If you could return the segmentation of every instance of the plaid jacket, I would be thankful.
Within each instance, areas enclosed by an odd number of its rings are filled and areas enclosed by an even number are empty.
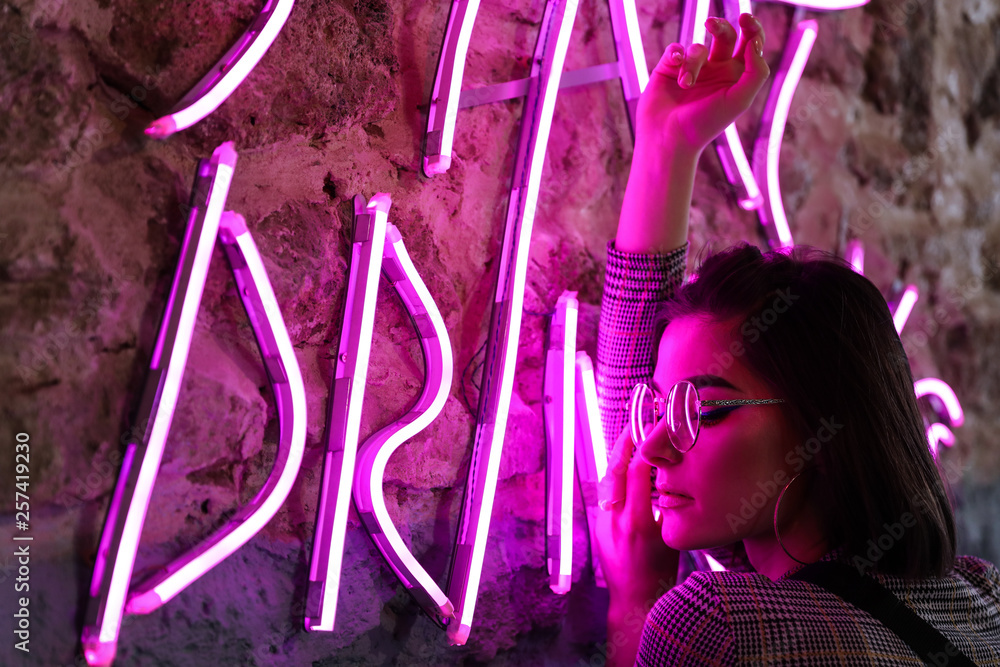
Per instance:
[[[784,578],[774,581],[751,571],[697,572],[661,598],[647,616],[637,657],[638,666],[709,665],[923,665],[906,644],[873,617],[814,584]],[[610,242],[598,338],[597,383],[604,431],[609,448],[625,428],[628,399],[632,386],[653,376],[653,322],[658,309],[682,283],[688,247],[653,256],[618,252]],[[896,577],[876,575],[879,581],[979,665],[1000,665],[1000,573],[995,566],[976,558],[964,556],[957,558],[955,570],[946,578],[909,581]],[[948,664],[946,654],[937,663]]]

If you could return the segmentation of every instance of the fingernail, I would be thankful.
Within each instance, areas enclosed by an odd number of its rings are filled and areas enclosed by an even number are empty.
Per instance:
[[[691,72],[686,72],[680,80],[679,85],[684,88],[688,88],[693,84],[694,78]]]
[[[675,64],[680,64],[682,61],[682,53],[678,51],[673,51],[669,57],[670,61]]]
[[[708,31],[714,34],[719,26],[720,19],[713,17],[706,19],[705,25]]]
[[[753,43],[754,50],[758,57],[762,56],[763,47],[760,38],[754,38]]]

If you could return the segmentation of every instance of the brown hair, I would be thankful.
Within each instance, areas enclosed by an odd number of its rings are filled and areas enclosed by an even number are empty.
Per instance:
[[[695,279],[682,287],[657,318],[657,339],[671,320],[684,316],[710,317],[714,321],[738,320],[734,333],[746,348],[742,360],[790,404],[787,412],[806,437],[817,432],[823,420],[835,419],[843,428],[808,461],[814,474],[811,489],[831,547],[844,546],[847,557],[882,573],[914,578],[945,575],[953,569],[956,547],[954,517],[944,484],[928,445],[915,394],[909,363],[884,298],[875,286],[838,257],[807,247],[765,253],[743,242],[704,260]],[[765,312],[784,294],[786,309],[779,314]]]

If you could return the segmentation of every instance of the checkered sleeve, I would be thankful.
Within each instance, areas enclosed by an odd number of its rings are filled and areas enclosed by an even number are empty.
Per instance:
[[[627,422],[627,405],[631,390],[638,382],[647,381],[652,377],[654,351],[653,328],[655,316],[661,305],[670,299],[683,280],[689,243],[663,255],[650,255],[617,251],[612,240],[608,245],[608,258],[598,332],[596,382],[605,440],[610,451]]]
[[[737,649],[734,632],[729,621],[726,607],[704,573],[695,573],[682,585],[676,587],[658,600],[648,615],[643,629],[636,661],[638,667],[654,667],[694,665],[731,665],[737,663]]]

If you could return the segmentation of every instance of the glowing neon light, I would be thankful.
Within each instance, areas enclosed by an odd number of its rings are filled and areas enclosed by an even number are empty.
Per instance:
[[[706,44],[706,32],[705,23],[708,17],[710,5],[710,0],[684,0],[679,42],[686,47],[696,44]]]
[[[767,0],[777,4],[784,4],[819,11],[832,11],[857,8],[868,4],[869,0]]]
[[[386,506],[383,491],[383,481],[386,464],[397,448],[428,426],[443,409],[451,386],[453,374],[453,355],[446,326],[432,297],[409,257],[398,230],[391,224],[387,224],[387,242],[384,248],[382,268],[385,276],[393,285],[416,326],[419,334],[425,362],[425,382],[421,393],[414,406],[395,422],[372,435],[359,449],[353,489],[358,512],[374,543],[396,575],[429,616],[442,627],[454,618],[454,608],[450,600],[412,554],[392,522]]]
[[[790,248],[793,244],[792,236],[782,201],[778,168],[782,139],[793,97],[817,36],[817,21],[806,20],[798,23],[788,37],[781,65],[775,75],[762,118],[760,133],[755,145],[755,153],[763,152],[765,160],[755,159],[755,174],[759,183],[763,183],[762,194],[765,203],[758,208],[758,214],[771,242],[781,248]],[[763,161],[764,174],[756,173]]]
[[[448,635],[453,643],[464,644],[470,631],[478,593],[512,388],[520,329],[530,239],[547,142],[570,34],[577,9],[577,0],[548,1],[536,47],[532,70],[533,81],[524,108],[531,114],[522,121],[517,158],[506,220],[505,235],[487,347],[476,432],[449,586],[449,596],[456,606],[458,623],[449,624]]]
[[[450,167],[455,129],[468,47],[479,6],[479,0],[453,0],[430,102],[423,163],[424,172],[428,177],[445,172]]]
[[[587,517],[591,550],[591,562],[596,584],[601,587],[607,587],[597,554],[596,524],[597,520],[598,501],[597,484],[606,474],[608,465],[606,444],[601,423],[593,363],[589,356],[584,352],[577,352],[575,362],[576,381],[575,386],[575,413],[576,417],[575,458],[577,474],[581,489],[581,496]]]
[[[851,265],[855,272],[864,275],[864,246],[860,241],[856,240],[847,241],[846,250],[846,259]]]
[[[893,321],[897,334],[901,333],[905,325],[912,310],[918,299],[919,295],[918,288],[914,285],[908,285],[901,295],[893,313]]]
[[[119,503],[110,507],[100,543],[108,551],[99,553],[91,586],[91,598],[81,638],[85,658],[90,665],[110,665],[114,658],[130,580],[145,517],[176,403],[214,244],[237,157],[231,143],[226,143],[215,150],[210,160],[200,162],[192,194],[192,207],[180,256],[151,361],[137,422],[146,424],[141,442],[129,444],[135,451],[120,471],[114,496]]]
[[[955,437],[953,433],[948,427],[940,423],[936,422],[929,425],[926,431],[926,435],[931,452],[936,457],[938,456],[941,444],[950,447],[954,445]]]
[[[355,223],[350,274],[327,424],[323,482],[310,568],[310,576],[306,607],[305,628],[311,631],[332,631],[335,620],[348,513],[358,445],[361,413],[370,355],[378,279],[385,245],[388,212],[391,205],[390,195],[379,193],[365,206],[363,198],[355,197]]]
[[[237,88],[255,67],[274,41],[290,14],[294,0],[267,0],[259,15],[236,42],[198,83],[184,96],[171,113],[152,122],[145,131],[147,135],[161,139],[195,124],[216,110]]]
[[[249,503],[238,511],[223,527],[197,546],[160,569],[157,575],[137,586],[129,596],[126,608],[127,613],[149,613],[168,601],[252,538],[272,519],[286,499],[299,470],[304,451],[306,427],[306,398],[301,372],[274,293],[258,250],[241,215],[227,211],[222,215],[219,237],[232,269],[238,291],[250,321],[274,395],[279,422],[279,438],[274,466],[263,486]]]
[[[547,449],[546,466],[547,477],[546,548],[551,590],[559,595],[569,592],[572,583],[573,483],[576,424],[574,420],[576,347],[577,324],[579,304],[575,292],[564,292],[558,299],[549,334],[549,346],[545,361],[543,411],[545,420]]]
[[[649,71],[645,58],[634,0],[609,0],[612,28],[618,60],[618,71],[622,82],[623,92],[629,113],[629,117],[634,137],[635,127],[635,115],[639,96],[649,81]]]
[[[964,422],[964,413],[955,393],[947,383],[937,378],[924,378],[913,383],[917,398],[925,396],[933,396],[940,400],[953,427],[961,427]]]
[[[710,567],[712,571],[726,571],[726,568],[719,562],[710,555],[704,552],[703,555]]]

